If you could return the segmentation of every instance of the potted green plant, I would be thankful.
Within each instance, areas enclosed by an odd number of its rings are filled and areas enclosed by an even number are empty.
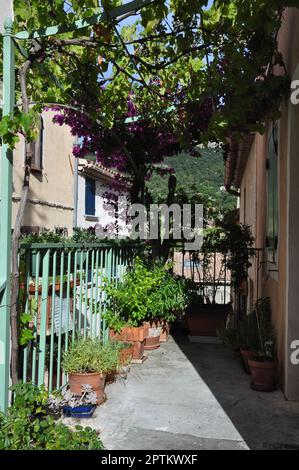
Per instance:
[[[120,353],[123,347],[128,347],[127,343],[124,344],[118,341],[107,341],[102,348],[103,357],[105,358],[105,362],[103,366],[106,371],[106,384],[113,383],[116,379],[117,374],[121,365],[121,358]]]
[[[188,304],[188,296],[186,286],[184,281],[169,273],[170,264],[163,266],[158,265],[153,267],[152,272],[152,276],[156,279],[156,283],[154,287],[149,293],[147,301],[148,305],[147,323],[149,327],[149,333],[145,341],[145,349],[148,350],[159,348],[160,343],[168,340],[170,325],[177,317],[177,315],[183,313]]]
[[[271,319],[271,313],[270,298],[262,298],[257,301],[253,312],[256,318],[259,340],[259,346],[256,350],[253,358],[249,359],[248,362],[251,372],[252,378],[251,386],[254,390],[266,392],[273,391],[276,386],[277,365],[278,366],[276,347],[276,337],[273,325]]]
[[[255,352],[258,348],[259,342],[259,338],[256,318],[255,314],[250,314],[245,316],[242,320],[239,325],[240,352],[242,360],[243,367],[246,373],[250,374],[251,372],[248,361],[254,358]]]
[[[133,359],[140,360],[144,357],[144,345],[146,336],[148,336],[148,325],[143,324],[147,318],[148,308],[147,303],[149,290],[151,290],[155,282],[152,278],[152,274],[144,265],[141,261],[137,258],[132,269],[126,273],[122,282],[117,285],[115,283],[106,281],[104,289],[107,294],[107,308],[104,315],[107,325],[110,329],[110,338],[116,340],[133,343]]]
[[[232,307],[230,302],[223,305],[216,303],[216,294],[222,284],[225,271],[230,272],[231,280],[231,284],[235,292],[237,293],[247,278],[248,268],[251,266],[250,259],[253,253],[252,245],[254,240],[251,234],[250,229],[247,225],[237,224],[226,219],[216,225],[205,229],[204,240],[201,251],[200,260],[205,281],[202,288],[201,304],[195,299],[195,303],[188,308],[187,321],[189,331],[191,336],[217,336],[217,331],[224,328],[228,316]],[[193,256],[200,256],[195,254]]]
[[[62,366],[64,370],[68,375],[70,391],[76,395],[82,395],[82,386],[86,385],[90,385],[97,396],[97,403],[100,404],[107,398],[104,392],[106,377],[107,373],[116,368],[120,358],[110,348],[103,346],[99,339],[79,337],[74,342],[64,353],[63,358]]]
[[[106,323],[110,328],[110,337],[122,341],[133,343],[134,348],[133,359],[142,359],[144,350],[159,347],[160,331],[169,329],[169,322],[174,320],[177,312],[184,309],[187,303],[187,295],[183,285],[183,281],[176,279],[170,275],[169,270],[170,265],[148,265],[137,258],[132,269],[126,273],[123,282],[117,285],[110,282],[105,284],[108,300],[108,307],[105,314]]]

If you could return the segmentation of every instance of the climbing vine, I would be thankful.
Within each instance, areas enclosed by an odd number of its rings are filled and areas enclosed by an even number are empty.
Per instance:
[[[37,132],[37,117],[44,107],[58,105],[64,109],[72,109],[74,113],[66,111],[56,120],[65,119],[70,124],[73,132],[83,138],[82,147],[74,149],[77,156],[89,149],[94,150],[100,161],[111,166],[122,167],[134,177],[133,186],[136,198],[143,194],[145,177],[152,171],[153,164],[178,148],[192,148],[197,144],[211,140],[224,144],[230,135],[240,138],[244,132],[263,131],[265,120],[277,118],[281,101],[289,90],[289,79],[285,73],[283,61],[277,47],[277,35],[285,7],[297,7],[297,0],[213,0],[196,0],[144,1],[134,16],[136,5],[130,15],[131,19],[125,23],[123,17],[111,18],[111,11],[122,4],[122,0],[43,0],[14,0],[14,32],[22,30],[28,31],[28,39],[17,43],[16,54],[17,88],[15,117],[2,116],[0,122],[0,138],[13,149],[20,135],[24,137],[26,151],[22,194],[13,234],[12,262],[13,276],[11,301],[12,335],[12,379],[15,384],[18,379],[17,363],[18,351],[18,320],[17,301],[19,282],[17,255],[21,227],[29,191],[34,138]],[[95,15],[102,14],[102,22],[75,32],[69,32],[74,21]],[[59,24],[61,34],[37,39],[30,34],[35,30]],[[274,74],[277,67],[281,69],[281,75]],[[124,122],[132,113],[131,122]]]

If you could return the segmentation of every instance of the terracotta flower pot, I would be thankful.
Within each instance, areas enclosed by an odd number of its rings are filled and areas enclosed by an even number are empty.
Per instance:
[[[252,380],[251,387],[255,390],[265,392],[269,392],[275,390],[276,380],[277,361],[257,361],[249,358],[248,362],[251,372],[252,376]]]
[[[120,341],[132,343],[133,350],[132,359],[139,360],[143,358],[144,351],[144,347],[145,339],[148,333],[148,327],[144,325],[139,327],[124,327],[119,334],[110,329],[110,338]]]
[[[121,333],[117,333],[112,330],[110,331],[110,335],[111,339],[115,339],[121,341],[132,342],[139,341],[143,341],[147,335],[147,330],[149,329],[143,325],[144,326],[136,327],[125,327],[119,332]]]
[[[129,348],[125,348],[120,351],[120,361],[121,365],[126,365],[130,363],[133,356],[134,351],[134,347],[132,344]]]
[[[216,337],[219,330],[225,326],[227,318],[229,311],[229,307],[226,305],[205,305],[203,306],[195,307],[188,313],[187,318],[187,325],[191,336],[207,336]]]
[[[246,350],[241,349],[240,352],[241,354],[243,367],[246,373],[251,374],[251,371],[248,362],[249,359],[253,359],[254,355],[254,354],[252,351]]]
[[[69,383],[70,391],[76,395],[80,396],[82,393],[82,385],[89,384],[92,388],[94,392],[97,396],[97,403],[98,405],[104,402],[106,398],[104,390],[105,386],[106,374],[101,374],[96,372],[94,373],[79,373],[69,374]]]
[[[168,341],[169,337],[170,330],[170,326],[168,322],[158,320],[160,321],[154,321],[146,323],[147,326],[149,327],[156,328],[160,327],[161,328],[160,339],[160,343],[164,343]]]
[[[159,336],[147,337],[145,340],[145,344],[144,349],[147,350],[152,350],[156,349],[160,347],[160,334]]]
[[[168,341],[170,333],[170,326],[168,322],[166,322],[162,324],[162,330],[160,336],[160,343],[164,343]]]
[[[149,324],[148,334],[145,340],[145,344],[144,349],[147,350],[152,350],[156,349],[160,347],[160,336],[162,328],[161,326],[157,326],[157,322],[153,322]]]
[[[111,384],[115,382],[116,380],[117,375],[117,371],[111,371],[106,374],[106,381],[105,379],[106,384]]]
[[[135,360],[139,360],[143,358],[144,354],[144,352],[145,340],[141,341],[137,341],[133,342],[133,352],[132,359]]]

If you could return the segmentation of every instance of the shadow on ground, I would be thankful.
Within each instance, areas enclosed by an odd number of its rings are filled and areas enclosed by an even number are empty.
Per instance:
[[[194,343],[189,342],[187,334],[182,330],[173,331],[173,337],[177,344],[210,389],[241,435],[251,449],[294,449],[299,450],[299,402],[289,402],[285,400],[280,390],[270,393],[255,392],[249,388],[250,376],[245,374],[241,366],[240,358],[223,345]]]

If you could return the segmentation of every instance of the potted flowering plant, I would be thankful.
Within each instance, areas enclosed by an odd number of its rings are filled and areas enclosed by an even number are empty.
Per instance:
[[[65,416],[75,418],[87,418],[92,417],[96,407],[97,403],[97,395],[89,384],[82,385],[82,391],[80,396],[76,395],[67,388],[65,387],[63,388],[61,393],[51,394],[48,399],[47,406],[49,413],[57,417],[60,417],[62,411]]]

